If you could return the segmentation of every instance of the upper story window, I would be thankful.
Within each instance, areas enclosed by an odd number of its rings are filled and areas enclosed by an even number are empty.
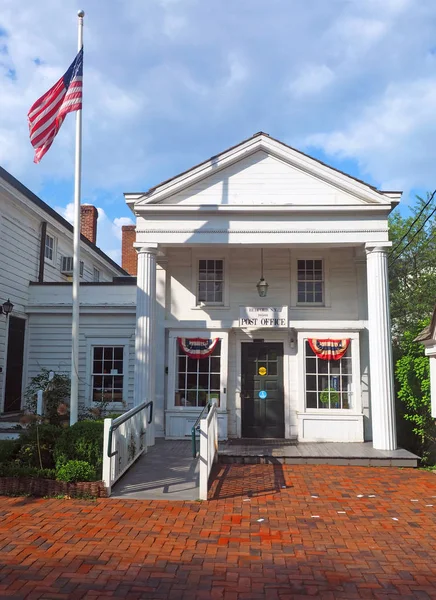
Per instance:
[[[82,261],[80,261],[80,266],[79,268],[80,272],[80,276],[83,277],[84,273],[84,262]]]
[[[95,282],[99,282],[100,280],[100,271],[96,268],[94,266],[93,275],[93,281]]]
[[[52,235],[46,234],[45,239],[45,248],[44,255],[47,260],[51,262],[54,262],[55,247],[55,239]]]
[[[224,260],[220,259],[200,259],[198,264],[197,303],[212,304],[223,304],[224,300]]]
[[[324,269],[323,260],[319,259],[311,259],[309,260],[298,260],[297,263],[298,274],[297,283],[297,304],[315,304],[320,305],[324,303]]]

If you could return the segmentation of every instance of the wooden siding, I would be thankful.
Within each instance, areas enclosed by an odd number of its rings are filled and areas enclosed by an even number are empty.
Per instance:
[[[91,381],[89,369],[90,365],[89,342],[94,342],[112,340],[114,345],[127,343],[128,348],[128,364],[125,372],[128,379],[128,394],[125,400],[131,407],[133,403],[134,366],[135,350],[134,338],[136,317],[134,313],[128,314],[95,314],[82,314],[80,320],[79,359],[79,402],[81,409],[86,406],[90,407],[90,391]],[[59,314],[46,313],[42,314],[31,314],[29,318],[27,382],[33,377],[39,374],[42,368],[70,374],[71,362],[71,316],[67,314]]]
[[[253,154],[240,160],[236,163],[213,174],[201,181],[190,186],[187,190],[178,193],[165,200],[164,204],[245,204],[249,205],[258,204],[308,204],[312,205],[323,204],[359,204],[363,202],[314,176],[299,169],[263,151],[258,151]]]

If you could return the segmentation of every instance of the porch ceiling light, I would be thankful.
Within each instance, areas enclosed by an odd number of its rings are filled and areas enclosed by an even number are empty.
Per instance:
[[[259,281],[256,286],[260,297],[266,297],[269,285],[268,284],[265,280],[263,274],[263,249],[261,249],[261,277]]]
[[[7,317],[12,311],[14,306],[10,300],[9,299],[1,305],[0,306],[0,314],[5,314]]]

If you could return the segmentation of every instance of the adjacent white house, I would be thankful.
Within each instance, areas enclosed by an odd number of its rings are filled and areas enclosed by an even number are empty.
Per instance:
[[[185,438],[205,403],[217,401],[221,438],[295,438],[301,441],[372,441],[375,449],[395,450],[396,440],[388,293],[387,252],[389,246],[388,215],[401,198],[401,192],[381,191],[304,154],[261,132],[254,136],[148,191],[124,194],[136,220],[137,277],[105,285],[81,286],[80,398],[88,407],[104,399],[116,410],[153,398],[155,434],[169,438]],[[25,314],[29,314],[29,338],[35,340],[27,357],[33,373],[38,365],[56,369],[55,359],[70,364],[71,291],[56,283],[32,284]],[[56,344],[56,359],[46,350]],[[123,252],[132,252],[132,244],[124,243]]]
[[[56,367],[56,333],[46,348],[37,335],[29,336],[29,324],[30,314],[27,310],[31,293],[31,283],[64,282],[71,302],[71,287],[68,283],[72,275],[73,228],[65,219],[23,185],[5,170],[0,167],[0,308],[0,368],[0,413],[13,413],[22,409],[22,394],[29,377],[40,371],[39,358],[44,353],[51,356],[51,368]],[[82,205],[81,276],[83,282],[112,282],[114,277],[128,274],[95,245],[97,229],[97,210],[94,206]],[[3,306],[9,299],[12,312],[8,315],[4,314]],[[71,332],[65,332],[65,343],[70,344]],[[29,356],[34,357],[34,369],[29,369]]]
[[[429,357],[430,365],[430,382],[431,404],[431,413],[432,417],[436,418],[436,307],[435,307],[430,324],[422,331],[415,341],[420,342],[425,346],[425,355]]]

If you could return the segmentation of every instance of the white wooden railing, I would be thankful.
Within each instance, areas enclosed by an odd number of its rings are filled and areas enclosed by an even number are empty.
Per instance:
[[[213,465],[217,460],[218,454],[218,429],[217,406],[213,403],[206,417],[201,419],[199,424],[200,430],[199,468],[199,495],[201,500],[207,500],[208,494],[210,473]]]
[[[103,480],[110,496],[112,486],[147,449],[154,444],[153,409],[153,401],[137,406],[115,419],[108,418],[104,420],[103,467]]]

